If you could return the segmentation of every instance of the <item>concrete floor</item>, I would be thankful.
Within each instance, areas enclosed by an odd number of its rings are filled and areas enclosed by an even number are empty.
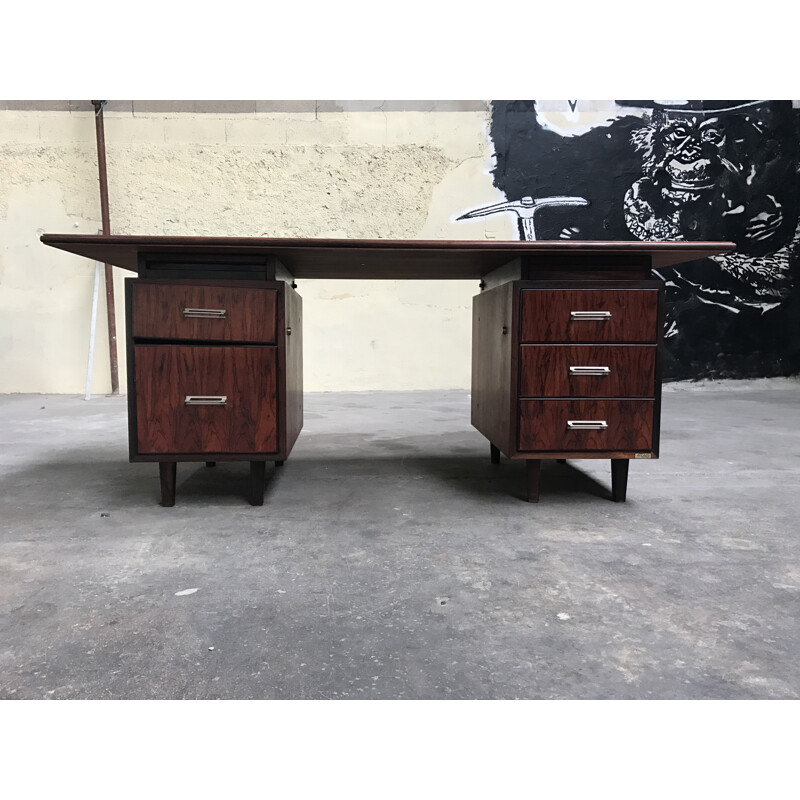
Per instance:
[[[290,459],[269,478],[264,507],[247,505],[247,464],[178,464],[177,506],[161,508],[157,466],[128,463],[125,397],[0,395],[0,698],[800,698],[800,458],[800,380],[776,380],[665,387],[660,461],[631,463],[627,504],[609,501],[610,471],[607,461],[545,462],[539,505],[523,502],[524,465],[506,460],[492,467],[486,442],[470,425],[467,392],[308,394],[305,427]]]

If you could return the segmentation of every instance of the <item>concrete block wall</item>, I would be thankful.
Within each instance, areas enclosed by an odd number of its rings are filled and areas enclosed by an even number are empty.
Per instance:
[[[488,131],[490,108],[488,101],[127,101],[110,101],[104,109],[111,229],[116,234],[341,237],[346,238],[517,239],[513,220],[495,216],[468,222],[454,221],[464,210],[504,199],[489,175],[492,159]],[[43,232],[96,234],[101,225],[93,106],[89,101],[0,101],[0,288],[0,392],[82,393],[85,385],[94,263],[42,246],[38,239]],[[308,391],[465,388],[469,387],[471,298],[479,290],[473,282],[299,281],[305,316],[305,384]],[[94,364],[93,393],[110,392],[104,298],[101,290]],[[132,274],[115,268],[121,390],[125,392],[123,278]]]

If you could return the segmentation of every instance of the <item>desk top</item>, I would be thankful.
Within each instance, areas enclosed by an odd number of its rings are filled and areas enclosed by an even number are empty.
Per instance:
[[[139,254],[178,255],[277,257],[295,278],[352,279],[479,279],[519,256],[534,257],[538,259],[601,256],[609,260],[616,258],[649,258],[654,269],[732,251],[736,246],[731,242],[558,241],[383,240],[240,237],[149,236],[46,234],[40,237],[44,244],[98,261],[137,272]]]

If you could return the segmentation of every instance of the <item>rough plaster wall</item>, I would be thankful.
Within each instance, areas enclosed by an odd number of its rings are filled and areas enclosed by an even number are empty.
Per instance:
[[[51,146],[26,142],[0,145],[0,291],[0,392],[84,392],[86,377],[90,316],[95,264],[42,246],[38,237],[45,232],[96,233],[101,223],[92,217],[92,211],[99,217],[96,154],[91,146]],[[101,284],[98,305],[98,321],[92,387],[94,393],[110,392],[105,293]],[[124,320],[122,301],[122,271],[115,270],[117,320]],[[120,370],[124,380],[125,360],[124,346],[119,346]],[[117,330],[121,343],[123,327],[121,321]],[[8,132],[8,127],[0,124],[0,131]]]
[[[501,199],[489,176],[488,112],[344,112],[229,115],[195,114],[105,114],[112,233],[124,234],[283,236],[363,238],[515,239],[511,223],[495,218],[466,223],[453,221],[464,208]],[[42,232],[96,233],[100,224],[94,127],[92,113],[0,112],[0,281],[0,392],[81,392],[84,386],[94,264],[43,246],[37,240]],[[304,303],[305,386],[307,390],[464,388],[469,387],[471,300],[478,287],[472,282],[420,281],[299,281]],[[104,297],[100,296],[93,392],[109,392]],[[125,390],[123,278],[132,274],[115,268],[121,387]]]
[[[136,145],[128,148],[109,148],[109,160],[116,165],[110,173],[110,204],[114,207],[117,232],[156,231],[170,236],[189,232],[200,235],[321,237],[337,232],[352,238],[412,238],[425,222],[432,189],[453,165],[438,149],[405,145],[381,149],[347,146],[336,150],[320,146],[282,147],[265,151],[255,147],[206,146],[164,150],[162,159],[155,159],[152,147]]]

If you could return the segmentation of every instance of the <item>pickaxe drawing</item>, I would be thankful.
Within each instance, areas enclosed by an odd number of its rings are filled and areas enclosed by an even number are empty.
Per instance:
[[[589,205],[589,201],[581,197],[557,196],[537,199],[527,196],[515,201],[507,201],[473,210],[457,218],[459,220],[469,219],[501,212],[510,211],[515,212],[518,217],[518,222],[521,238],[526,241],[536,241],[534,218],[537,211],[546,206],[584,206]]]

